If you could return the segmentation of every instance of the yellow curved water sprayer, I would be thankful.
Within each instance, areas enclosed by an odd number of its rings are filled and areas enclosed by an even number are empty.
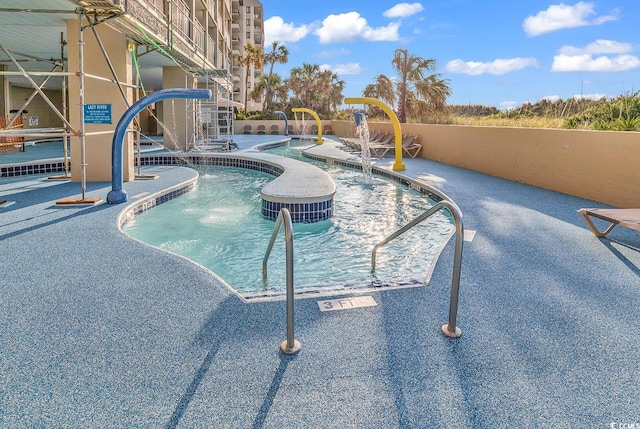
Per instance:
[[[402,160],[402,133],[400,123],[394,111],[378,99],[363,97],[361,98],[345,98],[344,102],[347,104],[372,104],[382,109],[389,117],[392,123],[394,129],[395,145],[395,161],[392,167],[393,171],[401,171],[405,170],[405,166]]]
[[[320,119],[318,115],[313,111],[309,109],[305,108],[294,108],[293,107],[292,112],[296,113],[299,112],[307,113],[313,116],[316,121],[318,129],[318,135],[317,144],[320,145],[323,143],[322,138],[322,124]]]

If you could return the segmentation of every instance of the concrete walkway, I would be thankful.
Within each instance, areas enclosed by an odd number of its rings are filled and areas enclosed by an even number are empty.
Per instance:
[[[182,258],[149,247],[123,235],[116,226],[123,205],[100,204],[94,207],[56,207],[55,200],[79,195],[78,183],[48,181],[45,176],[0,179],[0,198],[14,203],[0,209],[1,276],[0,281],[0,428],[392,428],[611,427],[611,423],[640,425],[640,251],[640,235],[619,227],[606,239],[598,239],[589,231],[575,210],[601,204],[512,182],[423,159],[406,159],[406,175],[431,184],[451,197],[463,209],[465,228],[476,231],[473,241],[465,243],[458,320],[463,336],[454,340],[440,334],[440,326],[447,321],[453,254],[453,240],[444,250],[427,287],[368,293],[378,306],[321,313],[316,298],[296,299],[296,337],[303,347],[296,356],[283,356],[278,349],[285,336],[285,305],[283,301],[244,304],[209,271]],[[125,183],[131,201],[195,178],[195,171],[182,167],[147,166],[144,173],[158,173],[158,180]],[[341,159],[355,158],[336,142],[326,141],[312,151]],[[106,197],[110,183],[89,183],[88,195]],[[393,160],[383,159],[376,164],[389,169]],[[246,151],[256,141],[247,136]]]

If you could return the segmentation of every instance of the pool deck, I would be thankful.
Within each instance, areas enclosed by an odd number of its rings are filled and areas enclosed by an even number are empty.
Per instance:
[[[0,282],[0,428],[435,428],[601,428],[640,422],[640,234],[618,226],[606,240],[594,237],[576,211],[583,207],[606,207],[598,203],[513,182],[424,159],[405,159],[407,176],[428,183],[450,196],[463,211],[465,228],[476,232],[473,241],[464,242],[458,323],[463,336],[455,340],[441,335],[440,326],[447,322],[453,259],[453,239],[446,245],[427,287],[369,292],[378,305],[321,313],[317,298],[297,299],[295,335],[303,346],[297,355],[282,355],[278,349],[285,336],[285,301],[244,303],[207,270],[180,257],[154,249],[126,236],[117,229],[117,217],[126,204],[58,207],[56,200],[80,195],[79,183],[48,181],[43,175],[0,179],[0,197],[13,203],[0,208],[1,275]],[[159,179],[124,183],[131,201],[194,178],[194,171],[182,166],[145,167],[144,173],[158,173]],[[343,159],[357,157],[329,139],[312,151]],[[0,155],[0,163],[24,162],[38,153],[29,146],[24,154]],[[111,183],[89,183],[87,195],[106,198]],[[235,136],[241,150],[272,136]],[[375,161],[378,166],[391,169],[392,158]]]

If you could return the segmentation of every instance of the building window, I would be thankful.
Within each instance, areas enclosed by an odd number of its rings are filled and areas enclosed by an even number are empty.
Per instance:
[[[252,7],[248,6],[246,8],[246,13],[250,14],[251,12],[251,8]]]
[[[247,31],[246,34],[246,39],[249,40],[251,39],[251,32]]]

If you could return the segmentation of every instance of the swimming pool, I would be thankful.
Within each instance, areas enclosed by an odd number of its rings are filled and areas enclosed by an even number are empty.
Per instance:
[[[389,180],[376,177],[365,183],[361,171],[318,162],[313,163],[329,172],[337,185],[332,219],[310,224],[298,223],[293,226],[294,235],[295,291],[301,293],[332,293],[374,287],[396,287],[422,285],[428,281],[433,266],[442,248],[454,230],[450,218],[440,213],[386,246],[379,252],[375,274],[371,274],[371,251],[378,242],[431,206],[433,202],[418,192]],[[262,263],[275,223],[262,217],[260,190],[274,178],[269,174],[241,168],[214,166],[197,166],[200,173],[198,185],[193,191],[141,214],[123,228],[125,232],[142,241],[165,250],[182,255],[210,269],[246,299],[283,295],[285,287],[285,248],[282,238],[277,241],[269,260],[268,279],[262,278]],[[301,143],[275,150],[280,155],[301,158],[300,151],[309,144]]]

